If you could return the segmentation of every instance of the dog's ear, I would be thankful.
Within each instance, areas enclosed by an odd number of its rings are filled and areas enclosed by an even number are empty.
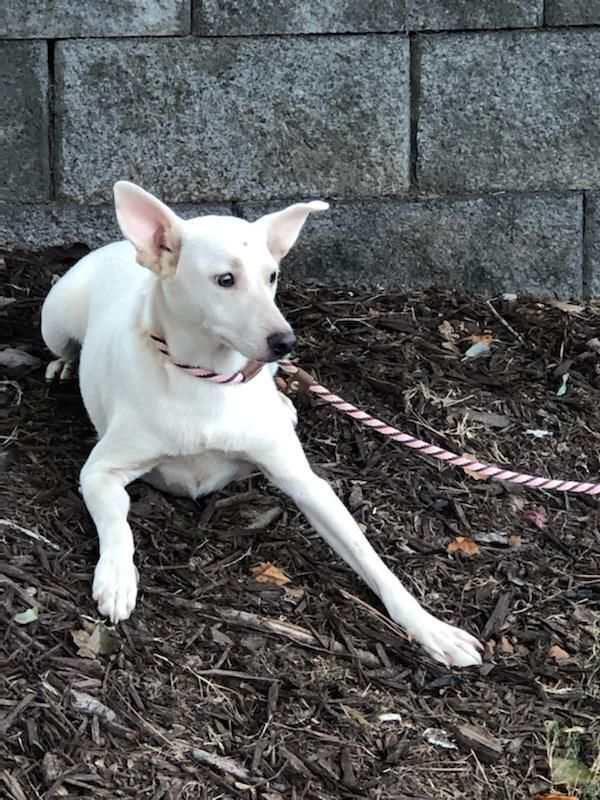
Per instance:
[[[278,263],[289,251],[296,241],[309,213],[316,211],[323,211],[329,208],[328,203],[321,201],[313,201],[305,203],[297,203],[277,212],[266,215],[258,219],[254,224],[265,232],[268,250]]]
[[[134,246],[137,252],[136,259],[139,264],[152,270],[160,277],[167,277],[175,272],[179,258],[181,243],[181,220],[161,201],[135,184],[125,181],[118,181],[114,186],[115,211],[119,225],[124,235]]]

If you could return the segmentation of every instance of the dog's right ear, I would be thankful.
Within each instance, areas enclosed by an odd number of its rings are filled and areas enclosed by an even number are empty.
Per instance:
[[[136,259],[139,264],[152,270],[161,278],[174,274],[178,263],[181,244],[181,221],[177,215],[158,199],[138,186],[128,181],[120,181],[114,184],[114,197],[117,220],[124,235],[134,246],[137,252]]]

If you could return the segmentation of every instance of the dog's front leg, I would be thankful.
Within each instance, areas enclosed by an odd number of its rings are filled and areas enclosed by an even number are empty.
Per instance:
[[[480,643],[469,634],[437,619],[423,609],[415,598],[409,593],[376,553],[348,511],[327,482],[317,477],[311,469],[294,433],[259,453],[252,456],[273,482],[294,500],[320,535],[354,570],[382,600],[392,618],[401,625],[437,660],[447,665],[466,666],[481,664]]]
[[[80,479],[81,490],[84,500],[97,529],[100,556],[94,572],[93,597],[97,603],[99,612],[108,617],[114,624],[129,617],[135,606],[137,591],[137,571],[133,563],[134,545],[131,529],[127,521],[130,501],[125,487],[150,469],[156,461],[140,453],[137,458],[127,446],[127,435],[106,434],[93,449],[81,472]]]

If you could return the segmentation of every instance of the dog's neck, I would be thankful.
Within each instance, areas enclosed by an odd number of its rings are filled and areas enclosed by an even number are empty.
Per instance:
[[[148,293],[144,311],[143,326],[148,333],[163,338],[167,343],[170,355],[180,362],[221,373],[233,372],[241,369],[249,362],[246,357],[217,340],[203,325],[201,320],[192,325],[185,321],[181,321],[170,305],[168,297],[160,280],[154,280]]]

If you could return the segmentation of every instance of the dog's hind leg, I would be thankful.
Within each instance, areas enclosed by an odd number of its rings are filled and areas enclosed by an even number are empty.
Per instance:
[[[75,370],[79,351],[84,338],[87,321],[88,292],[87,281],[87,271],[78,264],[58,280],[51,289],[42,307],[41,328],[42,336],[46,345],[57,357],[48,364],[45,376],[48,382],[56,380],[67,381],[71,379]]]

